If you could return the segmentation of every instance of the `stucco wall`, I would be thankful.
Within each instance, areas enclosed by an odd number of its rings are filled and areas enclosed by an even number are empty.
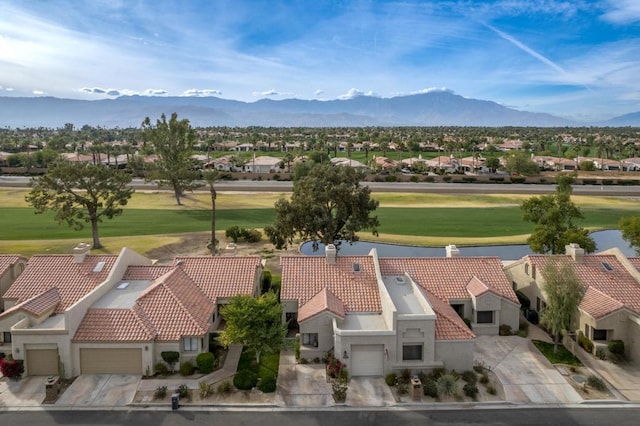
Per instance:
[[[443,362],[445,368],[449,369],[453,369],[460,372],[474,368],[473,367],[474,340],[470,338],[469,340],[459,341],[437,341],[435,345],[435,360]]]
[[[15,263],[8,267],[4,274],[0,275],[0,312],[6,310],[10,306],[5,306],[2,298],[6,292],[12,284],[22,272],[26,266],[26,258],[19,258]]]
[[[401,364],[409,369],[409,365],[429,364],[433,363],[435,356],[435,318],[424,320],[404,320],[400,315],[397,323],[396,346],[397,349],[393,351],[396,356],[392,359],[395,364]],[[423,361],[403,361],[403,344],[422,344],[423,348]]]
[[[629,359],[633,363],[637,366],[640,366],[640,319],[637,317],[633,319],[629,318],[629,324],[627,328],[627,337],[625,340],[625,350]]]
[[[325,313],[307,320],[300,324],[300,340],[301,348],[300,356],[310,360],[316,357],[322,358],[326,356],[327,352],[334,347],[333,328],[333,316]],[[302,335],[306,333],[318,333],[318,347],[303,345]]]
[[[19,359],[24,360],[27,348],[36,349],[52,349],[57,348],[60,359],[64,367],[64,378],[72,377],[73,371],[70,342],[67,334],[51,334],[47,335],[33,334],[18,334],[14,333],[12,346],[14,359]],[[29,374],[29,367],[25,365],[26,374]]]
[[[516,305],[512,302],[502,299],[500,306],[500,324],[505,324],[510,326],[513,332],[515,332],[519,329],[520,307],[519,305]]]
[[[590,329],[599,329],[608,330],[607,336],[608,340],[617,339],[624,340],[628,334],[628,327],[630,323],[628,320],[628,313],[624,309],[613,314],[597,320],[581,311],[579,311],[579,323],[575,324],[578,329],[584,333],[585,329],[585,324],[589,325]],[[592,339],[592,331],[590,330],[589,338]]]

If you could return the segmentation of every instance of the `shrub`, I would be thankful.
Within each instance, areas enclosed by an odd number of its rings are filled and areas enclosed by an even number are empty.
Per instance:
[[[615,355],[620,356],[624,355],[625,351],[625,346],[623,341],[621,340],[610,340],[607,345],[609,352],[610,352]]]
[[[172,370],[175,363],[178,362],[180,354],[176,351],[162,351],[161,354],[162,359],[169,365]]]
[[[166,364],[162,362],[159,362],[154,365],[154,371],[156,374],[163,375],[163,376],[168,374],[169,371],[167,366]]]
[[[469,318],[463,318],[463,321],[467,327],[471,330],[472,330],[472,326],[471,321]]]
[[[388,175],[385,177],[385,181],[388,182],[396,182],[397,180],[397,176],[395,175]]]
[[[480,383],[484,385],[487,385],[489,382],[489,377],[487,373],[485,371],[481,376],[479,380]]]
[[[405,368],[406,369],[401,370],[400,375],[400,381],[402,381],[408,383],[410,382],[411,378],[411,372],[409,369]]]
[[[250,370],[241,370],[235,374],[233,381],[235,387],[240,390],[250,390],[256,386],[258,378],[256,373]]]
[[[606,391],[607,387],[603,380],[599,377],[595,375],[589,375],[587,379],[587,385],[599,391]]]
[[[490,177],[489,180],[490,182],[501,183],[504,181],[504,177]]]
[[[605,350],[604,347],[599,346],[599,347],[596,348],[595,356],[599,359],[601,360],[605,360],[607,359],[607,355]]]
[[[501,324],[499,327],[499,335],[502,336],[509,336],[513,335],[513,333],[511,328],[512,327],[507,324]]]
[[[419,181],[419,177],[417,175],[413,175],[410,177],[410,181],[415,183]]]
[[[439,393],[449,396],[454,396],[457,392],[458,386],[456,377],[449,373],[447,373],[440,376],[437,381],[437,386]]]
[[[388,386],[395,386],[397,382],[397,377],[396,373],[395,373],[391,372],[393,373],[388,373],[385,377],[385,381]]]
[[[597,182],[597,180],[595,179],[582,179],[582,184],[585,185],[595,185]]]
[[[497,392],[496,389],[493,384],[490,384],[486,386],[487,393],[489,393],[491,395],[496,395]]]
[[[296,360],[299,360],[300,358],[300,348],[301,346],[299,341],[296,341],[294,345],[294,355]]]
[[[332,385],[333,397],[335,402],[341,403],[346,401],[346,396],[348,388],[347,381],[342,379],[337,379],[333,381]]]
[[[511,182],[514,183],[523,183],[526,181],[526,177],[520,176],[512,176],[511,178]]]
[[[186,398],[186,399],[190,399],[191,394],[190,390],[186,384],[181,384],[176,388],[175,393],[177,393],[181,399]]]
[[[306,358],[302,357],[301,357],[298,362],[301,364],[308,364],[308,360]]]
[[[196,357],[196,364],[200,373],[203,374],[210,374],[213,370],[215,366],[215,358],[213,354],[209,352],[201,353]]]
[[[258,389],[264,393],[270,393],[275,392],[277,385],[277,381],[275,376],[268,376],[264,378],[263,378],[258,385]]]
[[[529,298],[522,291],[518,290],[515,291],[515,292],[522,309],[529,309],[531,303]]]
[[[272,276],[271,272],[267,270],[263,270],[262,285],[262,293],[266,293],[271,288]]]
[[[235,225],[226,229],[225,234],[226,237],[232,239],[233,243],[237,243],[242,236],[241,228],[236,225]]]
[[[475,371],[469,370],[465,370],[461,375],[462,380],[470,384],[476,384],[477,380],[477,375]]]
[[[527,337],[528,335],[529,326],[529,322],[523,319],[520,319],[519,324],[519,331],[518,329],[517,335],[521,337]]]
[[[22,360],[15,360],[7,358],[2,358],[0,361],[0,371],[4,377],[11,379],[19,379],[24,372],[24,366]]]
[[[581,330],[578,336],[578,344],[585,349],[588,353],[593,353],[594,344],[593,343],[588,337],[587,338]]]
[[[440,377],[446,373],[446,369],[441,367],[437,367],[439,368],[434,368],[429,375],[432,380],[437,381]]]
[[[409,388],[409,386],[407,382],[404,382],[399,380],[396,385],[396,390],[398,395],[404,395],[408,394]]]
[[[319,357],[314,357],[312,361],[315,364],[319,364],[321,361]]]
[[[217,392],[218,394],[227,395],[232,392],[232,387],[230,382],[229,381],[225,381],[221,383],[220,383],[217,388]]]
[[[430,379],[427,379],[421,383],[423,383],[423,391],[424,395],[429,396],[435,398],[438,396],[438,388],[436,382]]]
[[[442,180],[445,182],[450,182],[452,180],[452,176],[448,175],[444,175],[446,176],[443,176]]]
[[[188,376],[193,374],[194,372],[195,367],[194,366],[190,361],[187,361],[180,364],[180,374],[183,376]]]
[[[255,229],[244,229],[244,228],[240,231],[242,231],[242,237],[249,243],[256,243],[261,241],[262,239],[262,234],[259,230]]]
[[[204,381],[200,381],[199,384],[199,393],[201,398],[205,398],[213,394],[214,394],[214,389],[212,384],[207,383]]]
[[[467,383],[463,386],[463,391],[466,396],[471,398],[475,398],[479,392],[478,388],[475,384]]]
[[[162,399],[166,397],[167,393],[167,386],[159,386],[155,389],[154,394],[154,399]]]
[[[346,368],[342,368],[339,373],[338,378],[343,380],[348,381],[349,379],[349,374],[347,369]]]
[[[433,183],[435,180],[433,176],[428,176],[424,178],[424,181],[429,183]]]

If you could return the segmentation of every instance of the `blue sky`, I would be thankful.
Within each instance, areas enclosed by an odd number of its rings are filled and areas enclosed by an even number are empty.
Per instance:
[[[341,0],[257,1],[241,0],[139,0],[94,0],[88,1],[0,0],[0,96],[51,96],[82,99],[104,99],[126,94],[152,94],[166,96],[214,96],[251,102],[263,98],[337,99],[364,94],[387,97],[433,90],[449,90],[464,97],[491,100],[516,109],[549,113],[580,120],[602,119],[640,110],[640,0],[351,1]]]

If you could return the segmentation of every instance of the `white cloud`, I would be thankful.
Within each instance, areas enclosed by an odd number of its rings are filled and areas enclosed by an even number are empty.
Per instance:
[[[147,89],[142,92],[128,89],[115,89],[111,88],[107,89],[98,87],[88,88],[90,87],[85,87],[78,90],[81,92],[91,94],[113,96],[111,97],[126,96],[160,96],[167,95],[170,93],[163,89]]]
[[[205,97],[222,95],[222,92],[220,90],[212,89],[190,89],[185,91],[179,96],[190,97]]]
[[[163,89],[147,89],[143,92],[139,94],[146,96],[162,96],[167,95],[170,93],[169,92]]]
[[[3,89],[10,92],[14,91],[14,88],[10,87],[6,87],[8,88]]]
[[[41,96],[46,94],[47,93],[41,90],[33,90],[32,93],[37,96]]]
[[[348,92],[342,95],[338,96],[338,100],[339,99],[345,100],[352,99],[363,96],[375,97],[379,97],[378,96],[375,92],[371,91],[365,92],[359,90],[355,88],[350,88]]]
[[[427,88],[412,92],[409,93],[411,94],[423,94],[435,92],[446,92],[453,93],[453,91],[444,86],[442,87],[433,87]]]
[[[313,93],[317,96],[322,95],[324,92],[324,90],[318,89]]]
[[[259,92],[260,91],[255,91],[253,92],[253,96],[261,96],[265,97],[278,96],[292,96],[293,94],[294,93],[286,92],[280,92],[274,89],[270,89],[270,90]]]
[[[629,24],[640,21],[640,2],[637,0],[609,0],[608,3],[611,9],[602,15],[602,19],[609,22],[622,25]]]

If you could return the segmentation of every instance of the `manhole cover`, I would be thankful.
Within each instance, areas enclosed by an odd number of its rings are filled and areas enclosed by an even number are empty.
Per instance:
[[[584,376],[576,374],[577,375],[573,375],[572,379],[577,383],[582,384],[586,382],[586,380]]]

